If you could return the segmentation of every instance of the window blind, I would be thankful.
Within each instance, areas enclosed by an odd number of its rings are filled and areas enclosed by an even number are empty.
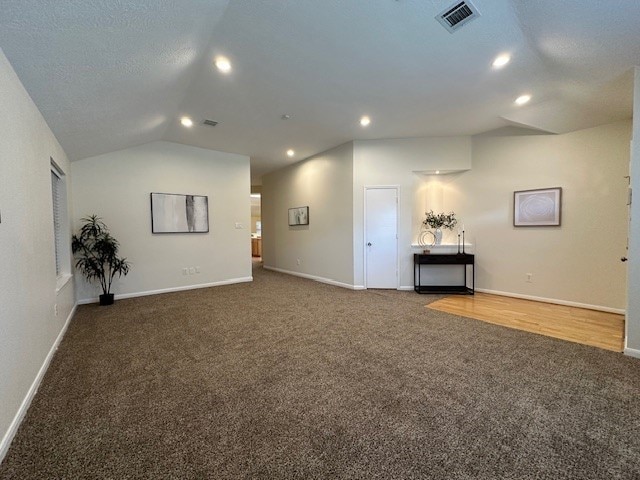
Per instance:
[[[54,238],[55,248],[55,253],[56,275],[59,276],[62,274],[62,261],[61,257],[62,253],[62,247],[63,237],[62,232],[63,214],[62,210],[63,206],[63,200],[62,196],[63,190],[62,179],[53,169],[51,172],[53,207]]]

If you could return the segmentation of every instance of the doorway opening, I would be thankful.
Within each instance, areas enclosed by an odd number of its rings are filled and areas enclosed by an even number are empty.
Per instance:
[[[251,193],[251,248],[252,262],[262,262],[262,231],[261,208],[261,193]]]

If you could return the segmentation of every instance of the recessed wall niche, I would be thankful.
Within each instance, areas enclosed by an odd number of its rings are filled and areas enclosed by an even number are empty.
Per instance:
[[[460,193],[456,187],[455,180],[461,175],[465,173],[468,169],[462,170],[439,170],[422,171],[416,171],[412,172],[416,175],[416,185],[414,196],[412,230],[412,243],[417,245],[422,223],[425,217],[425,213],[432,209],[435,213],[448,212],[454,210],[459,221],[462,221],[461,212],[456,211],[453,207],[455,199]],[[456,243],[457,239],[455,231],[444,230],[443,243]]]

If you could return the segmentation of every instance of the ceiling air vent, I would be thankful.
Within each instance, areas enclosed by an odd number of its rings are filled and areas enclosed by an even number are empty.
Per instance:
[[[469,0],[464,0],[466,1],[459,2],[448,8],[435,17],[450,33],[453,33],[472,20],[480,16],[480,14],[477,9]]]
[[[206,119],[203,122],[204,125],[208,125],[209,126],[214,127],[218,125],[218,122],[212,120]]]

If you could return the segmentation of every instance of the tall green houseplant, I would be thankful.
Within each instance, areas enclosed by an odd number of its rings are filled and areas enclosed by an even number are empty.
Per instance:
[[[107,226],[102,222],[101,218],[94,215],[81,219],[82,225],[79,233],[72,236],[72,250],[76,259],[76,267],[85,277],[90,282],[98,282],[104,294],[100,295],[100,305],[108,305],[113,304],[114,296],[111,292],[111,286],[114,278],[129,274],[130,264],[126,259],[118,256],[119,242],[110,234]]]

